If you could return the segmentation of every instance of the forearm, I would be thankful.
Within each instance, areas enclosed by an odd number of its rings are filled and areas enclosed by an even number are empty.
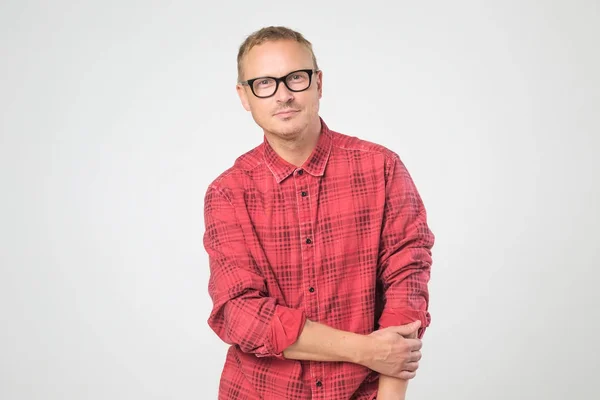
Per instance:
[[[409,380],[401,379],[384,375],[380,375],[379,382],[378,392],[377,396],[377,400],[405,400],[405,398]]]
[[[371,350],[372,340],[368,336],[340,330],[315,322],[307,320],[301,333],[296,342],[283,351],[283,356],[288,359],[317,361],[336,362],[349,362],[364,365],[365,358]]]
[[[378,392],[377,396],[377,400],[405,400],[409,380],[389,376],[381,374],[379,380]],[[413,339],[417,337],[417,333],[412,333],[408,337]]]

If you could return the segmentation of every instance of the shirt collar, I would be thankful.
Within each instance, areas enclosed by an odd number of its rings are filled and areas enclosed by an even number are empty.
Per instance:
[[[332,143],[331,132],[321,117],[320,119],[321,125],[321,130],[317,144],[308,158],[301,167],[297,167],[281,158],[273,149],[268,142],[265,135],[263,144],[265,161],[268,167],[273,174],[278,183],[280,183],[298,169],[302,169],[313,176],[323,176],[328,159],[331,151]]]

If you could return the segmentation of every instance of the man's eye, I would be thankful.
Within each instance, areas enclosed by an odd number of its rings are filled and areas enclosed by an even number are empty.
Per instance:
[[[259,86],[268,86],[274,83],[273,82],[271,79],[263,79],[258,81],[255,83]]]

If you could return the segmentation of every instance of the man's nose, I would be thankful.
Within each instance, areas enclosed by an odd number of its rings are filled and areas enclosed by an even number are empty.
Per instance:
[[[288,89],[284,83],[285,82],[280,82],[279,86],[276,91],[275,96],[278,102],[286,103],[294,99],[293,93]]]

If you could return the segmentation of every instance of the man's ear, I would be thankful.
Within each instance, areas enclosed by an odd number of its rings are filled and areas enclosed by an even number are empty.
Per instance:
[[[250,111],[251,109],[250,104],[248,100],[248,95],[246,90],[244,86],[240,84],[236,84],[236,90],[241,102],[243,106],[246,111]]]
[[[319,95],[319,99],[323,98],[322,97],[323,82],[322,77],[323,79],[323,75],[322,71],[320,71],[316,73],[317,88]]]

